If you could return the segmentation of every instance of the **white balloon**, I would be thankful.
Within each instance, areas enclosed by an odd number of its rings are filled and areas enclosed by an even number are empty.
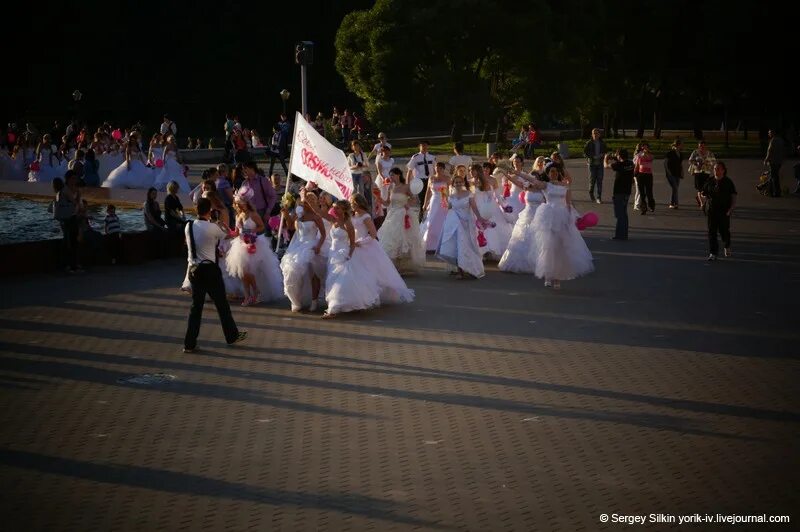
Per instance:
[[[423,189],[424,185],[421,179],[417,177],[415,177],[410,184],[410,191],[414,194],[419,194]]]

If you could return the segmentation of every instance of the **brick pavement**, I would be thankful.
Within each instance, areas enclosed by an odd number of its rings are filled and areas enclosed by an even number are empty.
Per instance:
[[[691,185],[685,181],[682,210],[632,217],[632,241],[610,242],[610,205],[589,206],[578,183],[579,208],[597,210],[602,224],[586,234],[598,271],[553,293],[530,277],[502,274],[491,265],[485,279],[468,283],[451,280],[436,261],[409,282],[419,295],[415,304],[359,313],[326,322],[311,314],[291,315],[285,301],[257,308],[233,309],[238,323],[252,332],[248,343],[236,348],[225,347],[213,309],[206,313],[197,354],[180,353],[189,300],[177,290],[183,271],[180,261],[156,262],[137,267],[103,268],[81,277],[38,276],[2,281],[0,312],[0,406],[4,415],[0,439],[0,513],[6,530],[590,530],[622,527],[598,523],[600,513],[738,513],[797,514],[798,360],[797,302],[800,291],[800,199],[765,199],[752,191],[757,161],[732,163],[730,172],[740,187],[740,207],[733,224],[735,257],[706,264],[702,216],[691,205]],[[155,373],[174,375],[174,380],[147,386],[126,381],[131,376]],[[667,199],[663,178],[656,177],[658,199]]]

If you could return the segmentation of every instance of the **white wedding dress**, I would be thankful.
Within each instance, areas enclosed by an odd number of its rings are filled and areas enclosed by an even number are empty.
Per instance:
[[[388,304],[409,303],[414,300],[414,291],[409,289],[392,262],[378,241],[371,237],[364,222],[370,217],[367,213],[352,218],[357,244],[353,257],[366,264],[376,278],[380,291],[380,304]]]
[[[160,191],[165,191],[170,181],[176,181],[180,187],[180,191],[187,194],[192,190],[186,177],[184,174],[182,165],[177,161],[176,154],[170,150],[164,156],[164,165],[162,169],[155,168],[154,171],[156,175],[154,185],[155,188]]]
[[[471,196],[467,195],[460,198],[452,196],[449,199],[450,208],[446,217],[436,255],[440,259],[450,264],[453,269],[460,268],[465,272],[479,278],[485,276],[484,267],[477,240],[477,234],[476,219],[469,204]]]
[[[426,206],[426,213],[425,218],[420,225],[420,232],[425,245],[426,251],[435,251],[438,245],[441,235],[441,233],[447,213],[447,199],[445,193],[449,186],[447,182],[442,182],[436,183],[431,181],[431,195]]]
[[[277,257],[270,247],[271,241],[263,235],[257,235],[253,252],[249,251],[249,245],[245,243],[243,238],[245,234],[256,235],[256,223],[249,218],[242,224],[238,224],[240,235],[232,241],[230,248],[226,256],[226,269],[231,277],[241,280],[248,273],[254,276],[261,301],[267,302],[282,298],[284,290],[284,286],[281,268]]]
[[[108,178],[102,182],[101,187],[106,188],[147,189],[153,186],[154,177],[152,169],[148,168],[144,163],[144,159],[140,152],[131,153],[131,159],[129,163],[123,160],[123,162],[109,174]]]
[[[542,192],[532,190],[525,193],[526,206],[521,212],[513,229],[507,249],[498,264],[499,269],[506,272],[535,274],[539,249],[537,237],[533,225],[533,221],[537,210],[544,201],[544,196]]]
[[[410,197],[404,193],[393,192],[386,217],[377,234],[379,242],[388,256],[400,271],[415,271],[421,269],[425,263],[425,252],[420,231],[417,211],[406,207]],[[405,227],[407,221],[409,228]]]
[[[486,191],[476,190],[475,197],[476,206],[482,218],[494,224],[494,227],[488,226],[478,231],[483,233],[487,244],[479,249],[482,255],[489,254],[493,259],[497,260],[501,258],[506,250],[509,242],[514,225],[509,223],[501,206],[495,189],[490,189]]]
[[[592,255],[575,224],[578,212],[569,208],[566,201],[567,187],[549,183],[544,191],[546,202],[537,209],[534,218],[533,225],[539,244],[539,249],[535,272],[536,276],[548,280],[570,280],[588,274],[594,270]]]
[[[314,221],[303,221],[299,219],[295,223],[295,232],[280,263],[284,281],[284,292],[290,301],[292,308],[298,310],[309,305],[312,299],[311,282],[312,275],[317,275],[323,287],[327,269],[327,253],[329,246],[329,237],[323,242],[319,254],[314,253],[314,248],[319,242],[320,235],[318,227]]]
[[[377,280],[366,264],[355,255],[349,258],[350,248],[350,243],[347,231],[340,227],[332,227],[331,232],[332,241],[328,261],[328,269],[325,287],[325,296],[327,303],[327,314],[335,314],[377,307],[380,303],[380,292]]]

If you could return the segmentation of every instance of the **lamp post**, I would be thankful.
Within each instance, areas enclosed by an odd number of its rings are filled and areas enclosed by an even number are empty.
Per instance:
[[[281,98],[283,102],[283,110],[284,116],[286,113],[286,105],[288,100],[290,96],[290,92],[286,89],[284,89],[279,92]]]

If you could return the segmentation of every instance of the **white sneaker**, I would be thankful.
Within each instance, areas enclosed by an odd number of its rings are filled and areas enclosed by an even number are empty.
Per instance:
[[[301,307],[297,306],[292,306],[291,308],[291,312],[296,313],[300,312],[301,311]]]
[[[544,283],[545,288],[546,287],[550,287],[552,286],[552,282],[548,280],[547,279]]]
[[[727,257],[731,257],[732,255],[732,253],[731,248],[724,248],[724,256]]]
[[[715,261],[717,257],[716,256],[715,254],[709,254],[708,259],[706,260],[710,261],[708,262]]]

